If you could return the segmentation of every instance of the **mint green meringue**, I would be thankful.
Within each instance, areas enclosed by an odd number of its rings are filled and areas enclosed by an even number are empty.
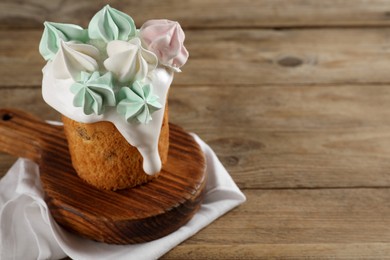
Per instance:
[[[89,115],[93,113],[97,115],[101,115],[104,111],[105,106],[116,106],[116,100],[115,95],[113,89],[112,78],[112,74],[110,71],[102,76],[100,76],[99,72],[96,71],[91,74],[85,72],[81,72],[81,80],[72,84],[70,88],[71,92],[75,95],[73,101],[73,105],[76,107],[82,107],[85,115]]]
[[[126,41],[135,36],[136,32],[136,28],[133,19],[128,15],[116,9],[112,8],[107,4],[104,8],[94,15],[89,24],[88,28],[88,32],[90,39],[97,40],[103,40],[104,42],[108,42],[114,40],[121,40]]]
[[[65,24],[49,22],[44,23],[45,28],[41,39],[39,47],[39,51],[45,60],[50,60],[54,57],[58,50],[60,45],[60,40],[66,41],[78,41],[84,43],[88,41],[88,31],[77,25],[71,24]]]
[[[151,114],[163,107],[158,101],[159,97],[152,93],[152,85],[148,84],[144,85],[139,81],[137,81],[130,87],[122,87],[118,94],[118,100],[120,100],[117,106],[117,112],[125,116],[127,122],[132,123],[141,123],[146,124],[152,119]]]

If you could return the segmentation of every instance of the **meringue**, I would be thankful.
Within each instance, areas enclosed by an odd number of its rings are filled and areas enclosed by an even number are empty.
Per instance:
[[[158,61],[156,55],[149,51],[145,49],[141,46],[141,42],[139,38],[134,38],[127,42],[116,40],[117,41],[112,41],[107,44],[107,50],[108,58],[104,61],[104,65],[107,70],[113,72],[117,77],[120,82],[128,82],[132,83],[137,80],[141,80],[145,78],[148,73],[157,67]]]
[[[81,72],[81,80],[77,82],[72,84],[70,88],[71,92],[75,94],[73,101],[73,105],[76,107],[82,107],[84,114],[89,115],[93,113],[97,115],[101,115],[104,111],[105,106],[116,106],[116,100],[115,95],[113,90],[112,79],[112,73],[108,72],[102,76],[97,71],[90,74],[85,72]]]
[[[41,39],[39,47],[39,51],[45,60],[51,60],[56,54],[60,47],[60,40],[67,41],[72,41],[86,42],[88,39],[88,32],[81,27],[77,25],[69,24],[65,24],[49,22],[44,23],[45,28]]]
[[[95,15],[91,20],[88,27],[88,33],[90,39],[94,39],[101,40],[107,43],[113,40],[121,40],[126,41],[135,36],[136,30],[134,22],[132,18],[126,14],[116,9],[112,8],[107,4],[104,8],[97,13]]]
[[[189,56],[189,54],[187,50],[184,46],[185,35],[179,23],[168,20],[163,19],[159,20],[150,20],[144,23],[140,30],[140,37],[147,49],[153,52],[157,57],[162,65],[166,66],[172,69],[177,72],[180,72],[180,68],[185,64]]]
[[[157,101],[159,96],[152,94],[152,88],[151,84],[143,85],[141,82],[137,81],[130,87],[122,87],[118,95],[118,99],[121,100],[118,104],[117,109],[118,113],[123,114],[129,123],[136,122],[146,124],[152,119],[151,114],[156,111],[162,108],[162,105]]]
[[[92,71],[98,70],[98,64],[96,60],[99,58],[99,51],[93,46],[85,44],[82,44],[60,41],[60,47],[57,53],[52,62],[54,67],[53,72],[55,78],[60,79],[65,79],[72,78],[76,81],[80,79],[80,75],[81,71],[94,72]]]

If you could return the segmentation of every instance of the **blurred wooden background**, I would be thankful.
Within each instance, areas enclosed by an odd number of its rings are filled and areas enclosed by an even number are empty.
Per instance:
[[[248,199],[247,203],[224,216],[168,253],[163,259],[206,259],[331,258],[390,258],[390,86],[390,1],[384,0],[244,0],[240,1],[224,0],[115,1],[37,0],[23,1],[1,0],[0,8],[0,107],[15,107],[29,111],[45,119],[59,119],[59,115],[42,101],[40,87],[44,62],[37,51],[45,20],[80,24],[85,27],[92,16],[106,3],[131,15],[139,28],[147,19],[164,18],[180,21],[186,32],[186,45],[190,53],[190,60],[175,78],[169,97],[171,121],[199,135],[210,144]],[[0,175],[4,175],[16,158],[0,153]]]

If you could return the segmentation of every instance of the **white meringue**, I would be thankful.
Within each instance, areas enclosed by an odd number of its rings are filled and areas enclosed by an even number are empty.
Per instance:
[[[118,40],[112,41],[107,44],[107,50],[108,58],[104,61],[104,65],[107,70],[113,72],[117,77],[120,82],[129,82],[131,83],[137,80],[142,80],[147,76],[148,72],[156,68],[158,61],[156,55],[149,51],[145,49],[141,46],[141,42],[139,38],[134,38],[127,42]]]
[[[82,71],[92,72],[98,70],[98,65],[97,60],[99,56],[99,51],[94,47],[90,45],[85,44],[81,44],[61,41],[59,49],[52,62],[53,70],[53,74],[55,78],[60,79],[66,79],[71,78],[77,81],[80,77],[81,70]]]

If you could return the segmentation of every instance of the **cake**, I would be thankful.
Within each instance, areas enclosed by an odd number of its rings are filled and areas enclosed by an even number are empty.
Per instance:
[[[87,29],[71,24],[46,22],[39,48],[41,55],[47,62],[43,70],[42,94],[46,103],[62,114],[62,119],[73,166],[79,177],[83,180],[99,189],[113,190],[133,187],[157,178],[168,158],[169,142],[168,101],[168,92],[175,72],[179,72],[188,59],[188,53],[183,44],[185,36],[178,22],[166,20],[149,20],[137,29],[132,18],[128,15],[107,5],[93,16]]]

